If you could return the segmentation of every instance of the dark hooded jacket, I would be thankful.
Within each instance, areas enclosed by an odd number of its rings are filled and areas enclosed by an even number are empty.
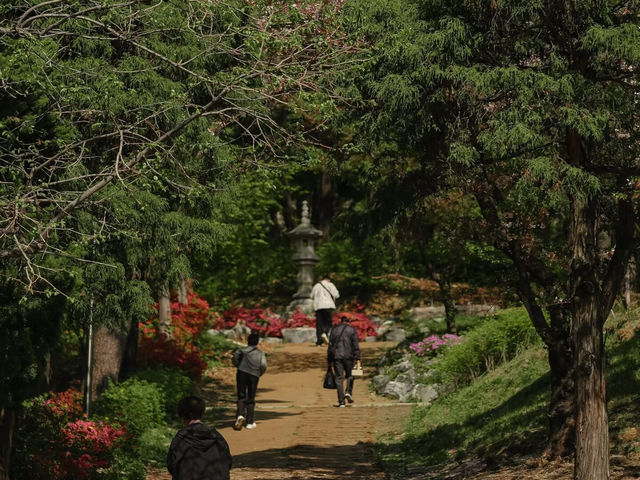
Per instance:
[[[333,326],[330,332],[330,339],[328,351],[328,357],[329,361],[338,360],[360,360],[359,342],[355,328],[345,323],[342,323],[336,326]]]
[[[230,452],[227,442],[216,429],[208,427],[202,423],[193,423],[179,431],[172,441],[168,452],[167,465],[168,470],[172,475],[173,480],[229,480],[232,461]]]

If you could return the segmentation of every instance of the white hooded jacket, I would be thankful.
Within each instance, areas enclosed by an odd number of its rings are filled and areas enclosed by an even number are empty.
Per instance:
[[[336,287],[329,280],[325,279],[320,282],[315,284],[311,292],[311,298],[313,301],[313,306],[314,310],[325,309],[336,309],[335,300],[339,297],[339,293]]]

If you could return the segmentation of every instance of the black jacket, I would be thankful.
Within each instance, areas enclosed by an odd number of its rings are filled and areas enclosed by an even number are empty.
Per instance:
[[[200,423],[193,423],[179,431],[172,441],[168,452],[167,465],[168,470],[172,475],[173,480],[229,480],[232,461],[230,452],[227,442],[217,430]]]
[[[359,342],[355,328],[345,323],[342,323],[331,328],[329,340],[328,359],[331,361],[335,359],[340,360],[350,359],[351,360],[360,360]]]

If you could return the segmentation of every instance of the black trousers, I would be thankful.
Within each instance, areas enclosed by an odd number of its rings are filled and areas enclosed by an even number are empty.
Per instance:
[[[345,393],[352,394],[353,392],[354,378],[351,374],[354,362],[352,359],[333,359],[333,366],[337,388],[338,402],[341,404],[345,402]],[[344,381],[346,378],[346,393],[344,386]]]
[[[317,339],[316,344],[321,346],[322,342],[321,334],[325,333],[328,335],[332,325],[332,315],[333,309],[319,309],[315,311],[316,315],[316,333]]]
[[[245,417],[246,421],[246,424],[254,423],[255,399],[259,377],[238,370],[236,375],[237,385],[237,408],[236,417],[241,416]]]

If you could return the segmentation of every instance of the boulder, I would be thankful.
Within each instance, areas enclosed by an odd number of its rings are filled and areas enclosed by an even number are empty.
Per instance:
[[[239,323],[230,329],[222,330],[221,333],[225,336],[231,340],[236,341],[241,341],[245,340],[251,332],[250,328],[243,324]]]
[[[393,326],[386,332],[385,337],[385,341],[398,342],[403,342],[406,338],[406,334],[405,330],[401,327]]]
[[[412,384],[403,382],[396,379],[388,382],[384,388],[383,393],[385,395],[397,398],[402,402],[407,401],[408,397],[411,392],[412,388]]]
[[[274,337],[265,337],[261,339],[262,344],[263,343],[274,344],[278,344],[283,342],[283,340],[282,338]]]
[[[207,334],[211,336],[217,336],[221,335],[221,331],[214,329],[210,329],[206,331]]]
[[[395,368],[400,372],[406,372],[412,370],[414,370],[414,367],[412,363],[408,358],[404,357],[403,358],[399,363],[395,365]]]
[[[283,340],[289,343],[310,343],[308,342],[316,343],[316,329],[312,327],[300,327],[298,328],[288,328],[282,329],[282,334]]]
[[[375,390],[377,394],[382,394],[386,385],[389,383],[390,379],[387,375],[382,374],[378,375],[377,375],[372,378],[372,383]]]
[[[433,402],[438,397],[438,393],[433,385],[418,384],[413,387],[409,396],[409,397],[421,403],[429,404]]]
[[[377,341],[377,337],[373,336],[368,336],[363,340],[366,342],[373,342]]]

